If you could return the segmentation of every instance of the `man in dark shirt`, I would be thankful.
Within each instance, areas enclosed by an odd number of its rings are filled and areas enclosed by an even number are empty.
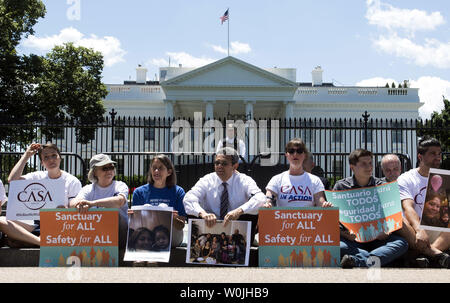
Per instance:
[[[370,242],[360,243],[355,241],[356,237],[341,225],[341,235],[340,248],[342,257],[341,264],[342,268],[363,267],[367,267],[372,264],[367,264],[370,257],[376,257],[380,260],[379,264],[383,266],[391,262],[405,253],[408,248],[408,244],[406,240],[399,236],[394,234],[380,233],[376,239]],[[355,149],[349,156],[349,161],[350,167],[353,173],[353,176],[340,180],[335,184],[333,190],[346,190],[357,189],[379,185],[385,183],[380,179],[372,176],[373,168],[373,154],[369,151],[362,149]]]

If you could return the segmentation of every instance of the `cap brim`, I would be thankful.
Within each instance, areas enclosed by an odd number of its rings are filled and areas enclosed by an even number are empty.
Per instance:
[[[97,163],[92,166],[95,167],[99,167],[104,166],[108,164],[116,164],[117,162],[110,160],[104,160],[102,161]]]

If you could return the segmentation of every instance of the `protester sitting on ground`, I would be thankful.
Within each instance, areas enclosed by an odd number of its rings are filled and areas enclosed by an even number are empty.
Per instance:
[[[154,157],[151,162],[150,165],[147,179],[148,183],[135,189],[132,199],[132,206],[145,205],[156,206],[163,205],[173,207],[172,247],[180,245],[183,239],[183,230],[187,215],[184,207],[183,200],[185,193],[184,189],[176,184],[177,181],[176,172],[172,162],[166,155],[161,154]]]
[[[62,207],[67,207],[72,199],[76,197],[81,188],[81,183],[77,178],[66,172],[60,169],[61,157],[60,152],[56,145],[52,144],[47,144],[43,145],[36,143],[32,143],[27,149],[11,171],[8,180],[10,182],[17,180],[37,180],[50,179],[54,180],[63,179],[65,186],[64,190],[65,196]],[[17,220],[7,220],[3,216],[0,219],[0,231],[7,235],[9,241],[9,245],[15,247],[40,246],[40,222],[35,220],[34,224],[28,222]],[[29,159],[37,153],[40,160],[46,171],[37,171],[22,175],[24,169]]]
[[[265,197],[253,179],[245,174],[236,172],[238,165],[239,156],[235,149],[228,147],[218,150],[215,156],[214,164],[215,172],[208,174],[203,177],[187,192],[183,201],[187,214],[195,217],[199,217],[205,220],[208,227],[212,227],[216,224],[216,220],[224,220],[225,227],[232,220],[252,221],[252,242],[256,229],[257,217],[258,209],[265,203]]]
[[[287,143],[285,147],[285,153],[286,157],[289,162],[289,170],[275,176],[271,179],[266,187],[266,194],[267,200],[264,206],[271,207],[275,205],[281,207],[312,207],[316,206],[325,207],[330,207],[331,203],[327,202],[324,193],[324,186],[321,180],[316,176],[309,173],[304,170],[303,165],[304,160],[308,157],[308,151],[305,144],[302,139],[294,138]]]
[[[97,154],[92,157],[90,161],[90,169],[88,175],[88,180],[93,183],[84,186],[78,194],[70,203],[70,208],[77,208],[81,213],[85,213],[91,208],[119,208],[119,249],[125,249],[126,245],[128,228],[128,202],[127,204],[129,190],[127,185],[123,182],[114,180],[116,173],[115,161],[112,161],[109,156],[102,154]]]
[[[387,154],[385,155],[384,155],[381,161],[381,166],[384,177],[383,180],[387,182],[392,182],[397,180],[401,173],[401,162],[397,155],[393,154]]]
[[[449,268],[450,264],[450,255],[444,252],[450,249],[450,232],[429,231],[425,230],[420,227],[421,217],[425,200],[429,173],[430,168],[439,168],[442,160],[441,142],[434,138],[424,137],[419,141],[417,150],[418,154],[417,156],[419,163],[418,167],[410,170],[404,173],[398,178],[398,182],[404,217],[404,226],[401,231],[403,236],[407,239],[410,247],[417,255],[416,262],[419,267],[427,267],[431,266],[445,268]]]
[[[380,261],[380,266],[385,266],[403,255],[408,249],[408,244],[406,240],[397,234],[381,232],[376,239],[369,242],[361,243],[355,241],[356,237],[342,226],[341,235],[340,248],[342,257],[341,264],[342,268],[363,267],[367,267],[371,264],[367,264],[369,257],[378,257]],[[373,154],[369,151],[362,149],[356,149],[350,153],[349,158],[350,167],[353,173],[353,176],[340,180],[335,184],[333,190],[349,190],[375,186],[385,183],[381,180],[372,176],[373,168]]]
[[[305,158],[303,162],[303,169],[308,173],[315,175],[316,174],[312,172],[315,166],[315,163],[313,158],[313,154],[311,152],[307,152],[307,156]],[[323,184],[325,190],[329,190],[332,188],[328,179],[322,176],[318,175],[316,175],[320,179]]]

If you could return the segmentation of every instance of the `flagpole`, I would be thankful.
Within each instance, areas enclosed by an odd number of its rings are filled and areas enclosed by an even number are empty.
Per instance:
[[[228,21],[227,19],[228,23],[228,57],[229,55],[229,29],[230,19],[230,15],[229,8],[227,9],[228,13]]]

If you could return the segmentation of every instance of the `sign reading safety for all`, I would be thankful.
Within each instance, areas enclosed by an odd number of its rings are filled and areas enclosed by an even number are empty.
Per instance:
[[[118,262],[118,209],[105,209],[92,211],[82,214],[74,209],[51,209],[47,210],[41,210],[40,214],[41,220],[41,245],[40,266],[60,266],[73,265],[66,262],[67,258],[75,256],[79,258],[80,266],[117,266]]]
[[[259,266],[266,267],[279,267],[283,266],[296,267],[331,267],[338,266],[340,254],[339,246],[340,242],[339,236],[340,236],[338,220],[339,213],[337,208],[288,208],[276,207],[272,208],[259,209],[259,216],[258,224],[259,232]]]

